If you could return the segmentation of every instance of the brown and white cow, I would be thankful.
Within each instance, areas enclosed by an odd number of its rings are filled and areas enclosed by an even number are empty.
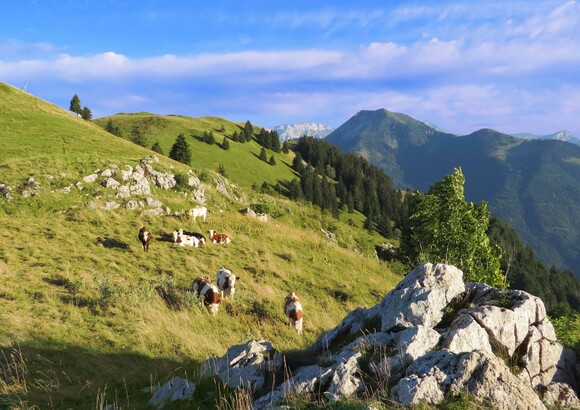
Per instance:
[[[199,245],[199,241],[197,237],[184,234],[183,230],[181,229],[179,230],[174,232],[173,234],[174,242],[180,246],[187,246],[198,247]]]
[[[210,239],[214,244],[228,244],[231,242],[231,238],[226,234],[222,233],[219,233],[213,230],[208,231]]]
[[[192,285],[193,290],[197,295],[198,299],[202,301],[203,304],[206,308],[213,316],[217,315],[220,302],[220,291],[216,286],[212,284],[210,279],[206,277],[197,277],[194,281]]]
[[[222,298],[225,297],[229,297],[233,299],[236,290],[235,286],[236,282],[239,278],[233,274],[230,270],[225,268],[226,267],[222,267],[216,272],[217,284],[218,288],[220,289]]]
[[[289,319],[290,325],[294,327],[300,336],[302,334],[303,320],[303,309],[298,297],[294,292],[292,292],[286,296],[284,306],[286,315]]]
[[[203,206],[196,206],[188,211],[188,215],[192,217],[194,221],[195,221],[197,217],[203,217],[203,221],[206,222],[207,208]]]
[[[151,234],[144,225],[139,231],[138,238],[142,245],[143,251],[148,252],[149,245],[151,240]]]

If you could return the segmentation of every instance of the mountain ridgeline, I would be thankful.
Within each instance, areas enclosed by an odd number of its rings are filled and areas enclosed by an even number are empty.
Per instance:
[[[328,136],[326,140],[348,152],[360,155],[385,171],[391,178],[396,187],[406,189],[417,189],[426,192],[432,184],[460,166],[466,178],[465,196],[468,200],[475,202],[487,201],[492,214],[501,218],[513,227],[544,263],[558,267],[574,270],[580,263],[580,149],[577,145],[555,140],[527,140],[500,133],[490,129],[483,129],[466,136],[457,136],[437,131],[408,116],[383,110],[371,111],[361,111]],[[575,275],[580,275],[580,271],[574,271]]]

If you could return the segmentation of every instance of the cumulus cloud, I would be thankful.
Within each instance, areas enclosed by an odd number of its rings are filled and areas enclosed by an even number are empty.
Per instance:
[[[327,30],[339,29],[342,24],[355,28],[377,25],[393,27],[422,19],[438,23],[426,23],[409,39],[384,38],[359,44],[355,47],[298,48],[276,51],[259,49],[214,53],[164,54],[137,58],[114,51],[75,56],[44,43],[25,44],[14,42],[0,43],[0,79],[17,84],[31,77],[32,83],[57,82],[68,92],[72,85],[90,90],[98,102],[93,111],[95,115],[141,109],[164,113],[232,115],[239,120],[250,118],[283,118],[287,121],[313,120],[312,114],[336,126],[360,109],[388,108],[432,121],[453,132],[468,133],[478,123],[516,133],[515,124],[534,125],[547,133],[548,121],[538,112],[551,113],[552,130],[561,126],[580,134],[580,126],[575,118],[579,105],[580,37],[580,5],[574,0],[557,5],[547,1],[531,11],[514,1],[508,5],[482,4],[475,8],[460,4],[413,7],[400,7],[389,13],[379,9],[361,12],[354,9],[340,14],[331,8],[318,13],[293,13],[273,16],[272,22],[298,28],[315,24]],[[26,50],[37,50],[25,58],[14,57],[26,54]]]

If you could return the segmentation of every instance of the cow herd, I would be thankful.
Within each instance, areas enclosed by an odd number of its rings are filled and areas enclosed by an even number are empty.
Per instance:
[[[217,287],[208,276],[198,277],[193,281],[191,288],[193,292],[199,300],[213,316],[217,315],[220,303],[223,298],[230,298],[232,301],[236,290],[236,281],[240,279],[228,269],[221,267],[216,274]],[[289,320],[289,324],[300,334],[302,334],[303,321],[303,310],[300,301],[295,293],[291,292],[285,297],[284,304],[284,311]],[[199,247],[205,245],[207,240],[202,234],[194,232],[190,232],[180,229],[173,232],[173,242],[179,246],[184,246]],[[209,230],[209,239],[212,243],[225,245],[231,243],[231,237],[226,234],[217,232],[213,230]],[[148,252],[150,243],[152,238],[151,232],[144,226],[139,230],[138,238],[142,245],[143,251]],[[202,216],[205,223],[207,212],[207,208],[201,206],[197,206],[186,213],[194,219]]]

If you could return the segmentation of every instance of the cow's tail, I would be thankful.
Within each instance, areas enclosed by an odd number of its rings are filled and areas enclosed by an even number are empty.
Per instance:
[[[295,328],[298,334],[300,335],[302,334],[303,326],[303,318],[300,318],[294,322]]]
[[[210,312],[212,316],[216,316],[218,312],[219,306],[219,304],[215,303],[212,304],[208,306],[208,311]]]

